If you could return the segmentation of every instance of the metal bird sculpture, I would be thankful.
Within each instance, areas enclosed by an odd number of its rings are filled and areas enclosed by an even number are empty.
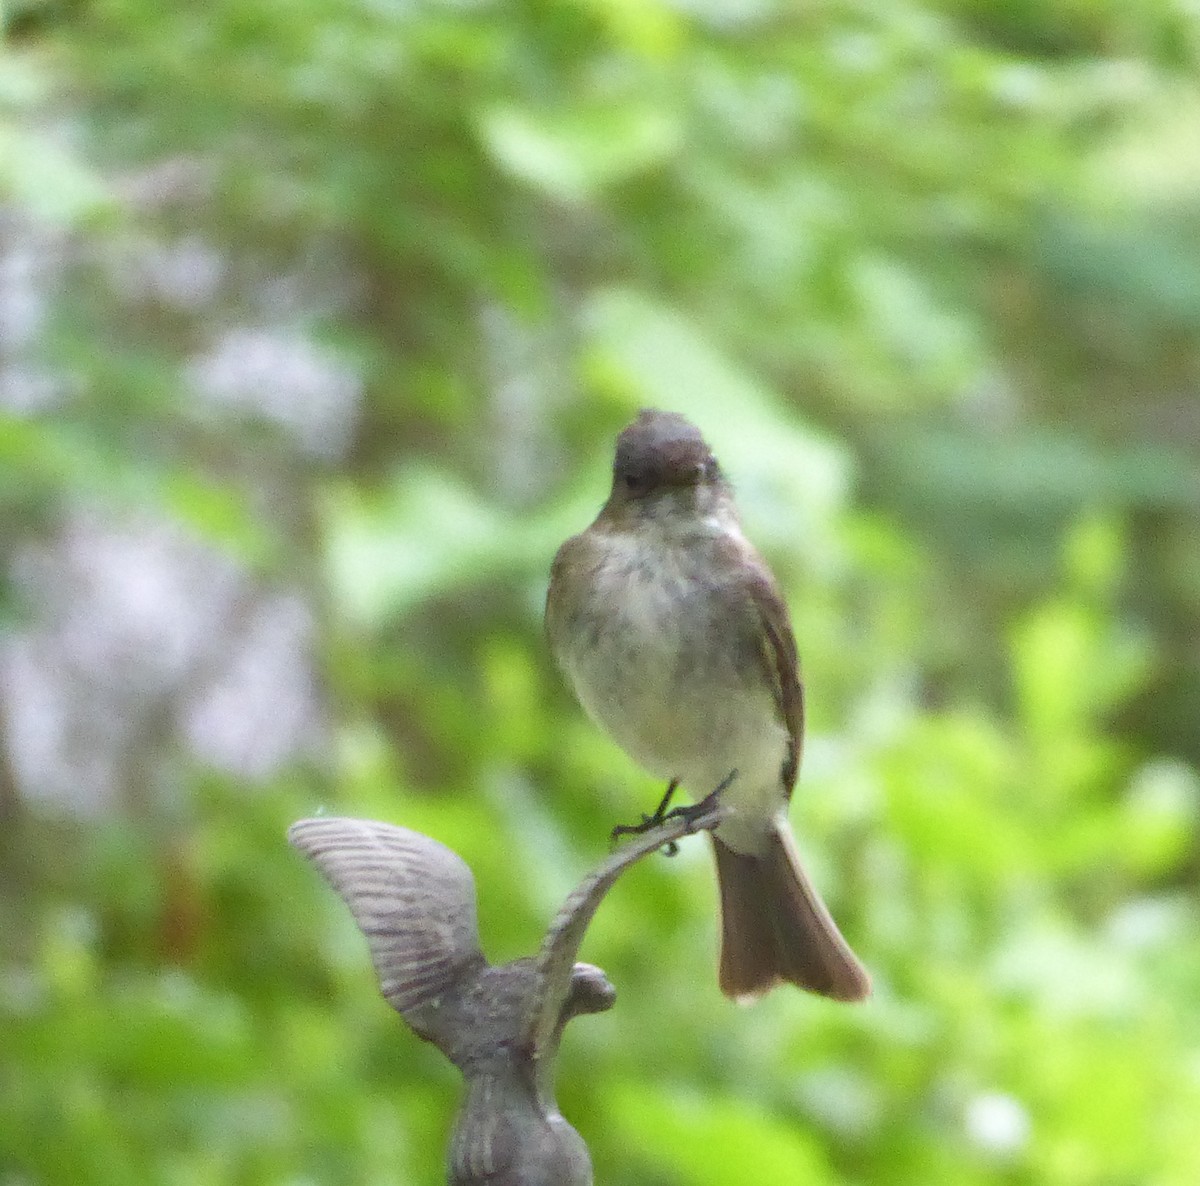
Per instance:
[[[479,947],[474,877],[465,862],[447,847],[420,833],[378,822],[336,817],[301,820],[288,831],[289,842],[310,859],[347,905],[367,941],[384,997],[420,1037],[436,1045],[462,1073],[467,1089],[450,1141],[448,1186],[592,1186],[592,1167],[585,1143],[558,1111],[553,1088],[553,1063],[564,1025],[575,1016],[607,1010],[615,1001],[615,990],[601,969],[575,960],[585,931],[601,901],[621,873],[640,858],[692,832],[714,828],[726,817],[716,792],[709,799],[667,819],[611,854],[569,897],[549,927],[538,956],[490,966]]]

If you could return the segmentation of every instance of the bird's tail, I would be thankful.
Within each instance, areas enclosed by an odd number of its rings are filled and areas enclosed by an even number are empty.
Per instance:
[[[843,1001],[860,1001],[870,994],[869,976],[852,952],[806,874],[785,821],[773,825],[765,850],[752,856],[738,853],[713,834],[722,911],[722,941],[719,977],[721,991],[740,1002],[756,999],[783,980],[809,991]]]

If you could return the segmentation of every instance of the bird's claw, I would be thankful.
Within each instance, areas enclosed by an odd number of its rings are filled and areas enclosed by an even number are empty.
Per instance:
[[[736,768],[728,774],[708,796],[694,804],[686,805],[667,810],[678,786],[679,779],[672,780],[654,813],[650,815],[643,813],[639,825],[617,825],[611,830],[610,839],[614,843],[623,835],[641,835],[671,820],[680,819],[686,822],[689,834],[696,830],[696,822],[707,814],[718,804],[720,797],[737,776]],[[663,846],[664,854],[669,857],[677,855],[679,845],[673,839]]]
[[[641,835],[662,824],[669,817],[667,810],[678,786],[679,779],[673,779],[669,784],[661,800],[653,814],[649,815],[642,813],[640,825],[617,825],[611,830],[610,838],[612,842],[625,835]]]
[[[696,823],[718,805],[721,796],[738,775],[735,768],[703,799],[693,804],[678,807],[664,814],[663,822],[675,819],[682,819],[687,823],[689,833],[696,829]]]

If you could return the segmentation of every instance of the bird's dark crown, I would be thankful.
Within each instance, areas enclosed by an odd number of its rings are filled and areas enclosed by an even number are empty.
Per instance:
[[[643,409],[636,420],[619,434],[614,461],[614,489],[623,489],[634,497],[665,487],[688,487],[720,478],[719,466],[698,429],[681,414]]]

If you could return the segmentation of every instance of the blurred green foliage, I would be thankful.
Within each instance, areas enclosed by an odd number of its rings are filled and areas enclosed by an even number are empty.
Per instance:
[[[539,602],[556,543],[586,523],[604,497],[611,436],[642,403],[681,409],[699,422],[735,480],[748,527],[787,587],[808,684],[812,725],[792,820],[819,885],[878,986],[870,1004],[853,1009],[781,992],[743,1011],[716,992],[713,876],[701,843],[637,868],[603,905],[584,950],[618,985],[618,1008],[572,1026],[560,1062],[560,1104],[590,1145],[603,1186],[787,1184],[1189,1186],[1200,1180],[1200,924],[1198,912],[1200,621],[1200,17],[1175,0],[1111,3],[573,0],[206,0],[9,0],[0,66],[0,185],[5,215],[43,255],[46,315],[24,355],[62,381],[42,404],[0,403],[0,536],[6,558],[53,535],[71,508],[165,516],[267,585],[300,583],[315,607],[328,728],[312,756],[254,784],[179,759],[170,795],[138,793],[86,820],[24,800],[8,738],[0,794],[0,1184],[437,1183],[457,1079],[386,1010],[346,913],[283,841],[287,823],[320,808],[402,822],[454,846],[476,869],[485,947],[496,960],[530,952],[561,898],[604,851],[608,829],[659,794],[583,717],[548,664]],[[363,380],[344,450],[297,449],[270,417],[241,407],[218,416],[197,394],[195,360],[227,329],[266,325],[300,330]],[[203,301],[142,267],[144,253],[201,243],[221,261]],[[38,618],[7,565],[3,620],[12,633]]]

